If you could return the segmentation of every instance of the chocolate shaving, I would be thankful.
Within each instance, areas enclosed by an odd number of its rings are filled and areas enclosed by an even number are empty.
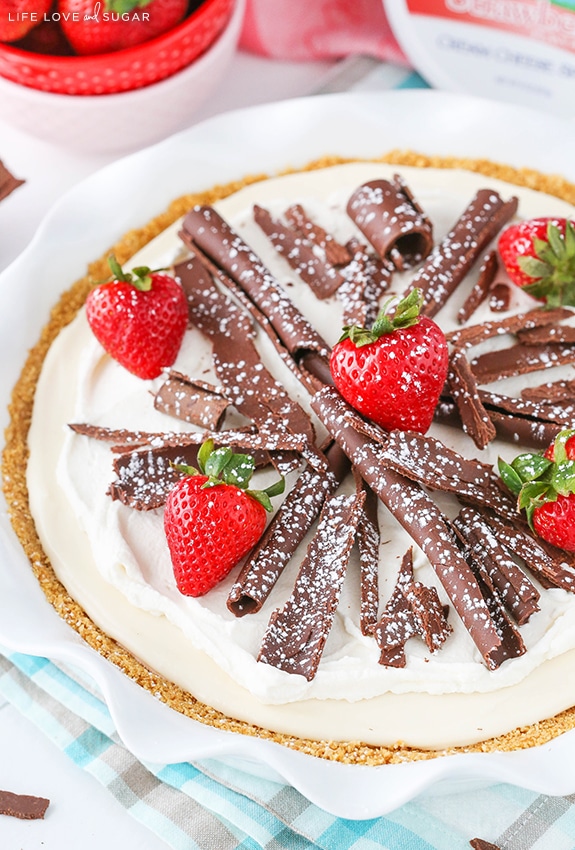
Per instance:
[[[369,255],[366,251],[364,246],[356,240],[351,240],[348,244],[353,253],[351,261],[342,271],[344,281],[337,294],[344,308],[343,317],[343,325],[356,325],[362,327],[371,327],[375,321],[379,312],[380,298],[390,286],[392,278],[393,267],[391,263]]]
[[[450,357],[447,381],[450,392],[459,412],[463,429],[473,440],[476,446],[481,450],[495,438],[496,434],[495,428],[478,393],[477,384],[464,351],[457,348]]]
[[[352,259],[352,254],[348,246],[342,245],[329,233],[308,217],[301,205],[296,204],[289,207],[284,214],[286,219],[295,227],[311,242],[316,245],[324,251],[327,262],[336,267],[347,265]]]
[[[374,630],[374,635],[380,649],[379,664],[401,668],[406,666],[405,644],[411,637],[418,636],[422,638],[431,653],[439,650],[453,629],[448,622],[436,588],[426,586],[414,580],[412,550],[411,547],[404,556],[395,588]]]
[[[303,675],[309,682],[315,677],[327,638],[332,626],[354,538],[361,515],[364,499],[364,493],[332,496],[324,502],[316,533],[309,545],[306,555],[301,565],[292,594],[283,607],[272,614],[260,650],[258,660],[289,673]]]
[[[392,181],[382,180],[371,181],[359,187],[351,196],[347,205],[347,213],[375,249],[382,259],[390,261],[400,270],[414,266],[426,257],[433,247],[432,225],[400,176],[395,174]]]
[[[538,308],[527,312],[513,315],[497,321],[489,321],[466,327],[446,334],[447,340],[454,345],[460,347],[469,347],[477,345],[492,338],[504,335],[506,333],[515,334],[524,329],[539,327],[573,317],[573,312],[566,308],[556,308],[549,310]]]
[[[235,616],[239,617],[259,611],[268,597],[288,562],[319,515],[326,498],[334,492],[338,484],[338,478],[331,470],[323,475],[306,467],[280,506],[256,547],[243,567],[228,596],[227,607]]]
[[[483,384],[494,382],[507,377],[514,377],[558,366],[575,362],[575,348],[569,345],[551,344],[538,346],[517,344],[504,349],[487,352],[471,361],[471,368],[478,383]]]
[[[538,345],[550,343],[562,343],[571,344],[575,343],[575,327],[571,325],[550,324],[543,327],[532,329],[523,329],[517,333],[517,337],[522,344],[533,345]]]
[[[17,179],[6,167],[1,160],[0,162],[0,201],[4,200],[7,197],[20,186],[24,184],[25,180]]]
[[[46,811],[50,804],[50,800],[46,798],[35,796],[18,794],[0,789],[0,814],[28,820],[37,819],[44,819]]]
[[[505,312],[509,310],[512,302],[514,290],[514,284],[502,281],[497,281],[490,290],[489,305],[492,312]]]
[[[497,250],[490,250],[485,256],[479,271],[479,275],[477,281],[463,304],[458,312],[457,321],[461,324],[468,321],[473,314],[488,296],[499,267]]]
[[[518,203],[516,197],[504,203],[497,192],[489,189],[479,190],[453,228],[434,250],[414,277],[411,286],[422,290],[424,298],[422,313],[430,317],[434,316],[442,307],[464,278],[488,244],[516,211]]]
[[[186,452],[179,448],[166,448],[146,449],[122,454],[114,460],[113,468],[117,479],[109,485],[108,492],[112,499],[140,511],[152,510],[163,506],[169,492],[182,477],[182,473],[174,468],[174,464],[197,466],[197,446],[189,446]]]
[[[569,402],[575,402],[575,380],[561,380],[553,382],[548,382],[535,387],[525,388],[521,389],[521,397],[527,401],[538,403]]]
[[[575,593],[575,572],[567,559],[567,553],[557,551],[557,558],[550,555],[548,550],[535,539],[527,527],[523,530],[499,517],[488,514],[484,517],[494,531],[499,541],[522,560],[544,587],[559,587],[571,593]]]
[[[360,569],[360,627],[362,634],[367,635],[372,634],[378,618],[379,602],[379,561],[380,535],[378,519],[378,499],[376,495],[354,470],[358,491],[362,490],[365,495],[364,510],[359,523],[356,537],[356,541],[359,553]]]
[[[228,275],[247,295],[267,318],[285,347],[295,358],[307,351],[314,351],[326,358],[329,351],[327,344],[298,310],[280,285],[259,258],[232,228],[211,207],[199,206],[188,213],[183,222],[183,235],[185,243],[193,249],[197,248]]]
[[[216,387],[201,381],[195,380],[175,371],[170,371],[165,381],[158,390],[154,398],[154,407],[165,413],[202,428],[217,430],[221,427],[225,412],[230,404],[224,388]]]
[[[473,850],[500,850],[499,846],[482,839],[478,838],[474,838],[469,842]]]
[[[550,422],[533,420],[485,407],[495,428],[497,437],[502,440],[513,444],[536,449],[547,448],[554,440],[561,428]],[[455,403],[450,399],[443,397],[435,408],[434,420],[455,428],[461,428],[461,419]]]
[[[478,568],[483,568],[499,594],[507,610],[511,613],[518,625],[522,625],[528,621],[533,614],[539,610],[538,602],[540,595],[536,588],[498,540],[493,530],[478,512],[470,508],[463,508],[454,521],[454,525],[468,549],[469,555]]]
[[[500,648],[502,642],[475,577],[460,550],[448,520],[420,485],[403,476],[381,463],[380,448],[349,424],[350,408],[333,388],[325,387],[312,400],[312,407],[366,481],[397,520],[419,546],[427,557],[489,669],[495,669],[500,662]]]
[[[273,218],[270,213],[258,205],[254,205],[254,220],[270,240],[278,254],[285,258],[291,267],[310,288],[318,299],[323,300],[334,294],[343,282],[343,278],[337,270],[323,259],[314,249],[312,244],[302,237],[299,231],[284,225],[278,220]]]
[[[487,409],[501,411],[535,420],[539,422],[550,422],[570,429],[575,419],[575,404],[545,404],[527,400],[528,399],[511,397],[484,390],[479,390],[479,396]]]

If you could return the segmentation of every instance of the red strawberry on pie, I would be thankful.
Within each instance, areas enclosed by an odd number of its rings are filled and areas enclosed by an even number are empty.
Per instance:
[[[230,571],[252,548],[262,535],[266,522],[266,510],[272,510],[270,497],[284,491],[284,479],[264,490],[250,490],[248,485],[254,470],[254,461],[250,455],[236,454],[228,447],[214,448],[214,443],[210,440],[203,444],[198,453],[199,470],[191,467],[178,467],[187,475],[169,492],[165,507],[164,527],[177,585],[182,594],[197,597],[205,594],[228,575]]]
[[[575,227],[573,222],[564,218],[541,217],[512,224],[502,232],[498,244],[499,253],[510,279],[535,298],[546,302],[548,306],[575,306]]]
[[[108,353],[129,371],[142,379],[151,379],[157,377],[165,367],[172,365],[178,354],[188,321],[188,304],[182,289],[172,276],[143,267],[135,268],[131,274],[123,272],[115,258],[111,257],[109,263],[115,278],[111,281],[97,285],[89,294],[86,303],[87,318],[93,333]]]
[[[559,434],[544,455],[525,453],[516,457],[510,464],[499,458],[499,471],[504,482],[518,500],[518,510],[525,510],[530,527],[542,538],[555,546],[568,551],[575,552],[575,430],[566,430]]]
[[[332,349],[330,367],[335,386],[346,401],[362,414],[388,430],[397,429],[425,433],[431,424],[436,406],[446,378],[448,363],[448,348],[444,333],[432,319],[420,316],[422,293],[416,289],[398,303],[393,314],[389,315],[384,306],[370,331],[356,326],[346,327],[341,338]]]

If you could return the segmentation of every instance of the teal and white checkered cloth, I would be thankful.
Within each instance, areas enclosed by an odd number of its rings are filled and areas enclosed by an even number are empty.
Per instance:
[[[60,667],[45,658],[3,651],[0,655],[0,695],[29,719],[77,765],[92,774],[129,813],[176,850],[304,850],[469,850],[471,839],[479,837],[504,850],[571,850],[575,847],[575,797],[548,797],[503,783],[454,794],[421,797],[380,818],[356,821],[338,818],[316,807],[289,785],[258,778],[213,759],[195,763],[161,764],[140,763],[121,743],[105,703],[93,684],[78,671]]]

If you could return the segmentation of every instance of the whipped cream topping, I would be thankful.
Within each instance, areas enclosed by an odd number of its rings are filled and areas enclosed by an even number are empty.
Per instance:
[[[401,739],[419,746],[444,746],[480,739],[557,712],[575,702],[575,685],[541,689],[541,680],[570,661],[569,651],[575,648],[575,596],[561,589],[541,590],[540,608],[520,630],[528,652],[489,671],[463,624],[452,609],[448,618],[453,630],[437,653],[431,653],[419,638],[407,642],[405,668],[380,666],[378,644],[360,630],[360,597],[357,556],[353,552],[334,620],[315,679],[310,681],[256,660],[271,613],[287,600],[310,537],[306,538],[260,611],[237,619],[225,604],[238,570],[202,599],[183,597],[176,588],[164,534],[162,510],[139,512],[112,500],[107,492],[113,476],[110,445],[69,431],[69,422],[156,432],[188,430],[193,427],[154,408],[152,394],[164,379],[148,382],[132,376],[106,354],[92,335],[82,310],[51,346],[39,383],[30,438],[31,460],[27,471],[32,510],[44,546],[61,580],[98,623],[152,667],[210,704],[238,717],[304,735],[383,743]],[[364,238],[345,211],[350,196],[363,182],[400,175],[432,222],[436,244],[448,233],[478,189],[495,189],[504,200],[518,196],[518,216],[573,215],[573,209],[561,200],[468,172],[412,168],[360,163],[282,177],[249,186],[217,205],[218,210],[285,286],[290,298],[331,346],[340,337],[343,305],[333,296],[319,302],[253,220],[252,207],[256,203],[278,217],[295,202],[340,242]],[[383,604],[392,594],[404,554],[413,541],[384,506],[380,505],[380,597]],[[499,455],[510,461],[521,448],[495,439],[480,453],[464,432],[434,423],[429,433],[463,455],[495,466]],[[216,384],[209,342],[195,329],[188,330],[174,369],[196,379]],[[320,436],[326,433],[310,407],[310,396],[275,352],[268,338],[259,332],[256,344],[268,369],[309,414]],[[134,257],[131,264],[165,267],[185,255],[176,223]],[[503,380],[487,388],[516,397],[524,385],[571,375],[571,367],[553,367],[542,373]],[[202,658],[195,671],[184,652],[159,653],[160,633],[168,622],[171,635]],[[426,558],[418,548],[414,550],[415,579],[437,588],[442,603],[449,602]],[[456,315],[469,288],[453,295],[435,319],[446,332],[457,328]],[[424,730],[419,711],[429,709],[428,695],[436,711],[444,712],[435,729]],[[534,308],[534,301],[518,290],[513,292],[512,312]],[[391,292],[400,292],[409,285],[414,271],[394,274]],[[446,493],[433,496],[450,517],[458,511],[454,499]],[[130,632],[129,609],[142,613],[145,631]],[[485,712],[500,702],[503,693],[507,705],[497,718],[484,722]],[[478,354],[510,343],[504,337],[489,340],[476,349]],[[494,318],[485,304],[472,316],[471,323]],[[353,492],[353,480],[345,480],[341,491]],[[517,703],[507,697],[516,692],[523,696]],[[211,683],[206,682],[204,663],[211,672]],[[477,278],[478,264],[468,278]]]

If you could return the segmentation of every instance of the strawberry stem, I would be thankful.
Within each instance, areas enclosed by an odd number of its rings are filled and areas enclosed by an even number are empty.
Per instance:
[[[356,325],[345,326],[339,341],[349,338],[358,348],[375,342],[382,336],[398,329],[411,327],[418,324],[423,300],[423,292],[416,287],[398,302],[393,312],[388,312],[390,304],[396,301],[395,297],[388,299],[383,306],[371,328],[367,329]]]

